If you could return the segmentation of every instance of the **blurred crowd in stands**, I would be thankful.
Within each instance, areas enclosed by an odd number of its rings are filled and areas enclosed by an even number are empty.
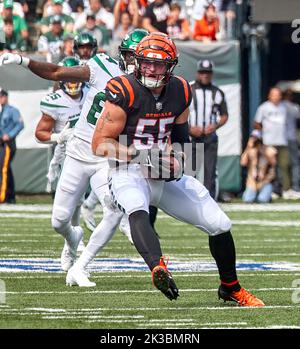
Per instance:
[[[115,54],[109,50],[117,47],[126,34],[134,28],[144,28],[151,32],[158,31],[168,33],[174,40],[195,40],[205,43],[218,40],[229,40],[234,38],[236,10],[236,0],[101,0],[0,0],[0,51],[19,52],[37,52],[46,56],[48,61],[55,62],[65,55],[69,55],[72,51],[73,39],[76,34],[86,32],[92,34],[97,40],[100,51]]]
[[[290,89],[282,90],[276,86],[269,89],[268,99],[258,107],[254,120],[253,130],[248,141],[248,143],[241,157],[241,166],[247,167],[247,174],[246,187],[242,197],[245,202],[269,202],[280,197],[284,199],[293,200],[300,199],[300,177],[299,144],[300,108],[299,104],[294,102],[294,92]]]

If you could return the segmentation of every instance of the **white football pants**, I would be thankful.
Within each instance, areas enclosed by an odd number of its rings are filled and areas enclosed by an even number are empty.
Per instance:
[[[169,215],[179,220],[193,225],[210,235],[217,235],[230,230],[231,226],[231,221],[209,194],[208,190],[196,179],[190,176],[184,175],[180,180],[167,182],[160,180],[155,180],[144,178],[140,170],[139,165],[134,164],[129,166],[128,171],[126,168],[112,169],[109,173],[109,186],[114,203],[125,213],[129,215],[135,211],[142,210],[149,212],[149,205],[155,206],[161,209]]]
[[[107,183],[108,162],[94,163],[88,163],[73,158],[67,155],[64,163],[62,172],[58,183],[53,206],[52,217],[52,225],[54,229],[68,240],[68,238],[72,232],[71,220],[73,213],[90,183],[92,189],[97,196],[103,208],[103,218],[92,234],[90,240],[99,239],[99,246],[104,246],[112,237],[122,217],[122,213],[114,211],[107,207],[104,200],[105,196],[109,195]]]

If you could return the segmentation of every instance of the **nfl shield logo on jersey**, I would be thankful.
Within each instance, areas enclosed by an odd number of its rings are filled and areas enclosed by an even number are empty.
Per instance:
[[[157,102],[156,104],[156,108],[159,112],[162,108],[162,103],[161,102]]]

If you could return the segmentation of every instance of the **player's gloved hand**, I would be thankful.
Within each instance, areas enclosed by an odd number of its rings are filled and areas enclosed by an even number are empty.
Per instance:
[[[27,67],[29,63],[29,58],[21,56],[22,55],[17,54],[9,53],[8,52],[3,54],[0,57],[0,66],[9,65],[11,64],[20,65]]]
[[[60,133],[53,133],[50,138],[52,142],[57,142],[58,144],[62,144],[68,141],[69,138],[73,135],[74,129],[75,128],[70,128],[70,123],[68,122]]]
[[[155,179],[160,179],[168,181],[177,180],[181,178],[184,170],[184,166],[185,156],[183,152],[179,152],[172,150],[169,152],[165,152],[158,149],[149,149],[147,150],[136,150],[135,154],[131,156],[133,157],[131,162],[140,164],[143,172],[148,178]]]
[[[113,201],[111,196],[109,195],[105,195],[104,198],[104,205],[110,210],[114,212],[120,212],[119,208],[115,205]]]
[[[47,176],[48,182],[53,183],[58,177],[60,173],[60,167],[58,163],[52,160],[51,160],[48,171]]]
[[[62,165],[65,159],[66,155],[66,143],[61,143],[63,144],[58,144],[55,149],[55,152],[54,156],[52,160],[56,160],[55,161],[58,165]]]

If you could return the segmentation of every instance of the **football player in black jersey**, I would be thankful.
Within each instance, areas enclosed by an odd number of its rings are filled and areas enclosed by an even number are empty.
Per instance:
[[[212,198],[206,188],[193,177],[182,174],[179,155],[170,147],[170,137],[172,132],[172,140],[181,144],[189,142],[187,121],[191,99],[191,91],[189,85],[185,79],[173,75],[172,72],[177,63],[178,57],[176,46],[164,33],[153,33],[141,40],[137,47],[135,55],[135,70],[133,74],[114,78],[109,81],[106,88],[106,103],[102,114],[97,123],[93,138],[92,145],[94,154],[118,160],[111,162],[109,184],[112,197],[117,206],[129,215],[131,233],[135,246],[151,270],[154,285],[171,300],[177,298],[179,293],[175,283],[165,263],[159,240],[149,222],[149,204],[155,205],[171,216],[194,226],[209,234],[209,246],[218,268],[221,281],[218,292],[220,298],[237,302],[240,306],[264,306],[263,302],[241,287],[237,278],[235,262],[235,249],[233,239],[230,231],[231,221]],[[170,170],[168,175],[166,168]]]

